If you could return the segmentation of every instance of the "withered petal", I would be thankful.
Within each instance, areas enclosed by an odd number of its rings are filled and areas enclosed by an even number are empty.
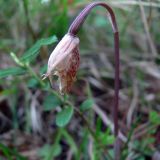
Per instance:
[[[61,93],[65,93],[70,91],[72,85],[76,78],[76,73],[78,69],[79,65],[80,58],[79,53],[78,44],[79,46],[79,38],[77,37],[75,37],[69,34],[66,34],[58,44],[54,50],[51,54],[48,61],[48,67],[47,72],[44,76],[43,74],[43,79],[49,77],[50,82],[52,85],[52,77],[53,75],[57,75],[59,78],[59,89]]]

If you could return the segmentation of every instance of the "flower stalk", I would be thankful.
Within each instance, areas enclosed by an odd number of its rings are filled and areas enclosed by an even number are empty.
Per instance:
[[[106,3],[100,2],[94,2],[85,7],[73,22],[70,27],[68,31],[69,34],[76,36],[82,25],[92,9],[97,6],[101,6],[105,8],[109,12],[110,16],[110,20],[111,22],[114,35],[114,41],[115,59],[115,93],[114,102],[115,102],[113,114],[114,116],[114,126],[115,124],[114,133],[116,137],[118,134],[118,114],[119,96],[119,36],[118,29],[115,16],[113,11],[110,6],[109,7]]]
[[[118,116],[119,98],[119,61],[119,34],[117,25],[115,16],[113,11],[112,8],[105,3],[101,2],[93,2],[84,8],[73,22],[70,27],[68,31],[68,33],[74,36],[78,35],[77,34],[84,22],[87,17],[92,9],[97,6],[101,6],[105,8],[108,12],[106,13],[109,13],[109,19],[111,23],[113,32],[114,34],[114,43],[115,61],[115,78],[114,87],[115,91],[114,100],[113,114],[114,124],[114,134],[116,138],[115,149],[115,159],[118,160],[120,156],[120,149],[118,135],[119,126],[118,125]]]

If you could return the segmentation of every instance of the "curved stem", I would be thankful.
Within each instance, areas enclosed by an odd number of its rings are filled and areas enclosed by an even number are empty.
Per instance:
[[[85,7],[82,11],[73,22],[70,27],[68,31],[68,33],[73,34],[71,35],[76,35],[90,12],[92,9],[93,8],[97,6],[101,6],[103,7],[109,12],[110,16],[111,23],[114,35],[114,41],[115,59],[115,91],[114,102],[115,102],[113,110],[114,124],[114,134],[116,138],[118,135],[118,128],[119,130],[118,123],[118,115],[119,97],[119,36],[118,29],[115,16],[113,11],[112,8],[105,3],[101,2],[94,2]]]
[[[119,127],[118,122],[118,115],[119,97],[119,36],[118,29],[115,16],[113,11],[112,8],[105,3],[101,2],[94,2],[85,7],[82,11],[73,22],[70,27],[68,31],[68,33],[74,36],[76,36],[80,28],[89,14],[92,9],[93,8],[97,6],[101,6],[105,8],[108,12],[110,16],[109,19],[111,23],[113,32],[114,34],[114,42],[115,60],[115,73],[114,90],[115,88],[114,103],[115,103],[113,108],[113,112],[114,126],[114,134],[116,138],[115,145],[114,144],[115,156],[115,160],[119,160],[120,156],[120,142],[118,136]]]
[[[109,13],[111,17],[112,27],[114,33],[119,31],[118,30],[118,29],[114,13],[111,7],[106,4],[107,3],[99,2],[94,2],[88,5],[84,8],[73,22],[70,27],[68,31],[70,33],[74,35],[76,35],[78,32],[80,28],[84,22],[88,15],[92,9],[93,8],[97,6],[101,6],[105,8]]]

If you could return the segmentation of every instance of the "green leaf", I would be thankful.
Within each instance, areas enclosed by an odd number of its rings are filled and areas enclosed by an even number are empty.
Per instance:
[[[51,146],[51,145],[46,144],[46,145],[43,146],[38,152],[39,156],[42,157],[44,158],[42,159],[48,159],[49,156],[50,158],[50,155],[52,159],[57,156],[60,155],[60,154],[62,150],[61,146],[59,145],[61,144],[55,144]],[[50,154],[51,152],[51,155]]]
[[[115,137],[112,135],[107,135],[106,137],[106,135],[102,133],[100,136],[103,144],[106,145],[106,144],[109,145],[114,144],[115,140]]]
[[[150,111],[149,117],[150,121],[154,124],[159,125],[160,123],[160,116],[156,111],[152,111],[151,113]]]
[[[17,150],[13,148],[14,149],[11,149],[7,146],[3,145],[5,144],[0,143],[0,151],[2,152],[2,156],[4,154],[7,158],[8,160],[12,160],[14,156],[15,157],[16,157],[17,160],[26,160],[28,159],[23,156],[19,154]]]
[[[37,56],[41,47],[44,45],[49,45],[57,41],[57,40],[56,36],[52,36],[52,37],[41,39],[36,42],[30,49],[26,51],[22,57],[19,59],[23,62],[29,62],[35,59]]]
[[[30,79],[29,79],[27,83],[27,87],[32,88],[36,88],[34,87],[38,86],[38,82],[37,79],[33,78],[32,78]]]
[[[55,157],[59,155],[60,155],[60,154],[62,151],[61,145],[59,144],[54,144],[53,148],[52,146],[53,150],[52,148],[52,153],[53,157]]]
[[[90,109],[93,105],[94,103],[93,99],[90,98],[90,99],[85,100],[80,106],[80,110],[83,111]]]
[[[56,115],[56,125],[60,127],[63,127],[68,124],[73,114],[73,107],[68,106],[68,107],[64,109]]]
[[[73,153],[77,153],[78,151],[77,145],[76,144],[72,136],[68,133],[66,129],[62,129],[64,130],[61,130],[63,135],[70,146],[73,152]]]
[[[16,55],[15,53],[11,52],[10,54],[12,58],[15,62],[17,64],[22,67],[24,67],[26,65],[22,63]]]
[[[48,153],[49,154],[51,146],[48,144],[45,145],[41,148],[38,150],[38,156],[39,156],[44,159],[46,156],[47,158]]]
[[[48,111],[52,110],[58,106],[62,105],[61,104],[61,103],[60,99],[59,99],[53,95],[47,95],[44,99],[43,105],[44,109],[44,111]]]
[[[0,78],[4,78],[11,75],[21,75],[27,72],[26,71],[26,70],[21,68],[15,67],[11,67],[13,68],[9,68],[0,70]]]

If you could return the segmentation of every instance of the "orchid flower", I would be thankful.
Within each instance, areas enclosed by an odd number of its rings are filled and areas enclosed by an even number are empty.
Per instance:
[[[49,77],[51,84],[53,83],[52,77],[53,75],[57,75],[59,78],[59,89],[61,94],[65,93],[70,91],[72,84],[75,81],[76,77],[76,73],[78,69],[79,65],[80,58],[79,55],[79,47],[78,49],[79,42],[79,38],[76,37],[70,34],[66,34],[59,43],[51,54],[48,61],[48,67],[47,72],[44,76],[43,79]]]

